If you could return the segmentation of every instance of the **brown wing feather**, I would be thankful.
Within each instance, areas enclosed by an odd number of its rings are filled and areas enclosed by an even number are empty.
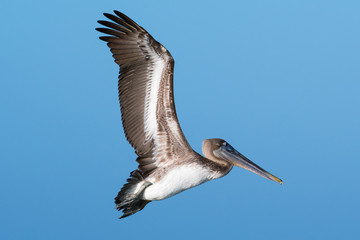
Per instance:
[[[119,95],[119,99],[121,107],[123,125],[127,140],[135,149],[137,154],[140,156],[146,155],[152,148],[151,143],[145,143],[143,131],[144,127],[143,115],[144,113],[145,93],[144,88],[146,85],[148,71],[151,67],[152,63],[145,59],[147,50],[139,45],[144,45],[153,40],[149,34],[139,26],[123,14],[115,11],[115,15],[104,13],[105,16],[115,22],[101,21],[97,21],[101,24],[110,28],[96,28],[99,31],[113,36],[104,36],[99,39],[107,41],[116,63],[120,66],[120,71],[118,85]]]
[[[129,142],[134,148],[138,156],[139,170],[144,173],[148,173],[157,167],[166,165],[166,161],[177,159],[186,152],[192,151],[183,134],[179,125],[176,114],[173,95],[173,72],[174,62],[169,52],[149,34],[141,27],[128,17],[118,11],[114,11],[116,15],[108,14],[103,14],[109,19],[114,22],[102,21],[98,22],[108,28],[97,28],[97,30],[111,36],[103,36],[99,39],[106,41],[112,53],[116,63],[120,66],[120,72],[118,86],[123,125],[126,137]],[[147,102],[146,95],[147,85],[151,78],[157,61],[162,61],[161,77],[157,99],[156,107],[157,125],[157,133],[153,134],[151,139],[146,139],[145,127],[145,110]]]

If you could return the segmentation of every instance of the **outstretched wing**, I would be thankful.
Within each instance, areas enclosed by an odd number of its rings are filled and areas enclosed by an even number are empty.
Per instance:
[[[99,39],[106,41],[112,53],[116,63],[120,66],[120,72],[118,85],[123,127],[128,141],[134,148],[138,156],[139,168],[142,172],[148,172],[159,166],[163,166],[170,162],[179,158],[192,150],[184,136],[177,119],[174,102],[173,91],[173,77],[174,61],[170,53],[146,31],[127,16],[117,11],[114,11],[115,15],[105,13],[104,16],[113,21],[97,21],[108,28],[97,28],[97,30],[111,36],[103,36]]]

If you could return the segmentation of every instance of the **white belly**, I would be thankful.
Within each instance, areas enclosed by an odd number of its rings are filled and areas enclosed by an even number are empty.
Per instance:
[[[143,195],[143,199],[148,200],[161,200],[172,196],[185,190],[196,186],[212,179],[217,178],[217,176],[214,176],[213,172],[208,171],[207,169],[197,165],[187,165],[185,166],[180,166],[171,170],[157,182],[154,183],[145,189]]]

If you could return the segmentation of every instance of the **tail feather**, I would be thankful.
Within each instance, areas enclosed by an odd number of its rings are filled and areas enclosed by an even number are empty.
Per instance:
[[[140,211],[151,201],[145,200],[137,200],[139,201],[134,201],[129,204],[125,205],[124,204],[123,211],[123,215],[119,218],[121,219],[129,216],[134,214],[139,211]]]
[[[123,215],[119,218],[123,218],[131,215],[143,209],[150,201],[141,199],[141,196],[145,188],[152,184],[145,181],[141,173],[137,169],[136,171],[131,172],[130,176],[131,177],[127,179],[127,183],[122,188],[115,199],[116,209],[120,211],[123,210]]]

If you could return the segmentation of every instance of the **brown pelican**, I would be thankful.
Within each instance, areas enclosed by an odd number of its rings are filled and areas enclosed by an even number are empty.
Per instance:
[[[116,63],[120,66],[120,71],[118,83],[119,99],[121,108],[122,122],[126,137],[138,156],[136,160],[139,164],[138,168],[132,172],[115,199],[116,208],[123,211],[122,219],[143,209],[149,202],[168,198],[183,191],[208,181],[222,177],[229,173],[234,165],[251,171],[265,178],[281,183],[280,179],[269,173],[245,157],[224,140],[217,138],[204,140],[202,148],[205,158],[193,150],[185,138],[178,121],[175,109],[173,93],[173,77],[174,61],[168,50],[151,36],[147,31],[121,12],[114,11],[115,15],[104,13],[105,17],[113,21],[97,21],[108,28],[97,28],[97,30],[108,35],[99,38],[106,41],[112,53]]]

